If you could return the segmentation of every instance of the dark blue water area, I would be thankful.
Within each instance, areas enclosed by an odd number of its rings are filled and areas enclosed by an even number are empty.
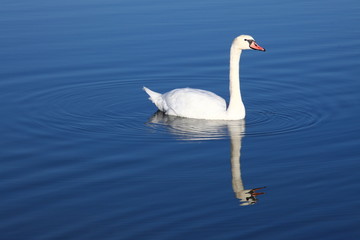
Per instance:
[[[37,0],[33,1],[3,1],[0,11],[1,47],[0,84],[0,116],[0,239],[14,240],[33,239],[235,239],[358,239],[360,216],[360,177],[358,173],[360,152],[360,67],[360,6],[356,0],[304,1],[203,1],[83,0],[59,2]],[[241,34],[251,34],[267,52],[244,51],[241,58],[241,92],[248,116],[243,121],[211,121],[171,117],[158,112],[143,90],[143,85],[162,93],[181,86],[210,90],[228,100],[229,49],[232,39]]]

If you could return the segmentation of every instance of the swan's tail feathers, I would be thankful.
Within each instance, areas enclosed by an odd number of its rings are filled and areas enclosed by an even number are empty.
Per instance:
[[[150,96],[149,99],[150,100],[155,104],[160,111],[164,111],[164,101],[162,97],[162,94],[155,92],[149,89],[150,88],[143,87],[143,90]]]
[[[155,92],[146,87],[143,87],[143,89],[150,97],[149,99],[153,101],[154,101],[154,99],[162,98],[161,97],[162,94]]]

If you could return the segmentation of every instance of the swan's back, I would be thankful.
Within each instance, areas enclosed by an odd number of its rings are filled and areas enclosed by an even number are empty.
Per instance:
[[[159,109],[169,115],[191,118],[206,119],[226,119],[226,103],[224,99],[217,95],[211,92],[203,90],[198,89],[186,88],[182,88],[176,89],[161,95],[161,99],[158,95],[153,94],[155,99],[148,93],[151,99]]]

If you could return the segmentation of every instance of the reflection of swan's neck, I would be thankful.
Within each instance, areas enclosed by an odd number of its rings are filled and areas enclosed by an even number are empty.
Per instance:
[[[240,87],[240,80],[239,76],[240,66],[240,58],[242,51],[237,47],[233,45],[231,46],[230,55],[230,70],[229,74],[230,84],[229,82],[230,98],[229,105],[227,111],[230,117],[232,116],[242,118],[246,117],[245,116],[245,111],[241,96]]]
[[[229,132],[231,141],[231,162],[232,180],[232,184],[234,192],[236,196],[240,201],[242,206],[249,205],[253,204],[257,202],[256,196],[265,193],[255,191],[265,188],[244,189],[244,185],[242,180],[240,162],[240,156],[242,141],[243,134],[245,129],[244,126],[245,122],[243,120],[242,125],[228,125]]]
[[[231,141],[231,163],[232,179],[232,183],[233,189],[237,196],[237,198],[242,198],[241,194],[244,190],[244,188],[241,175],[240,162],[241,139],[242,138],[241,134],[242,134],[240,129],[237,129],[229,128],[230,135]],[[233,130],[238,130],[236,131]]]

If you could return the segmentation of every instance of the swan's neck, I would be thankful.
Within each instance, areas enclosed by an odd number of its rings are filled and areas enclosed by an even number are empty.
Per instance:
[[[234,118],[238,119],[246,117],[245,116],[245,109],[242,101],[240,89],[240,80],[239,76],[240,68],[240,57],[242,52],[239,48],[232,46],[230,52],[230,75],[229,73],[230,82],[229,86],[230,90],[230,98],[229,105],[227,111],[229,118]]]

